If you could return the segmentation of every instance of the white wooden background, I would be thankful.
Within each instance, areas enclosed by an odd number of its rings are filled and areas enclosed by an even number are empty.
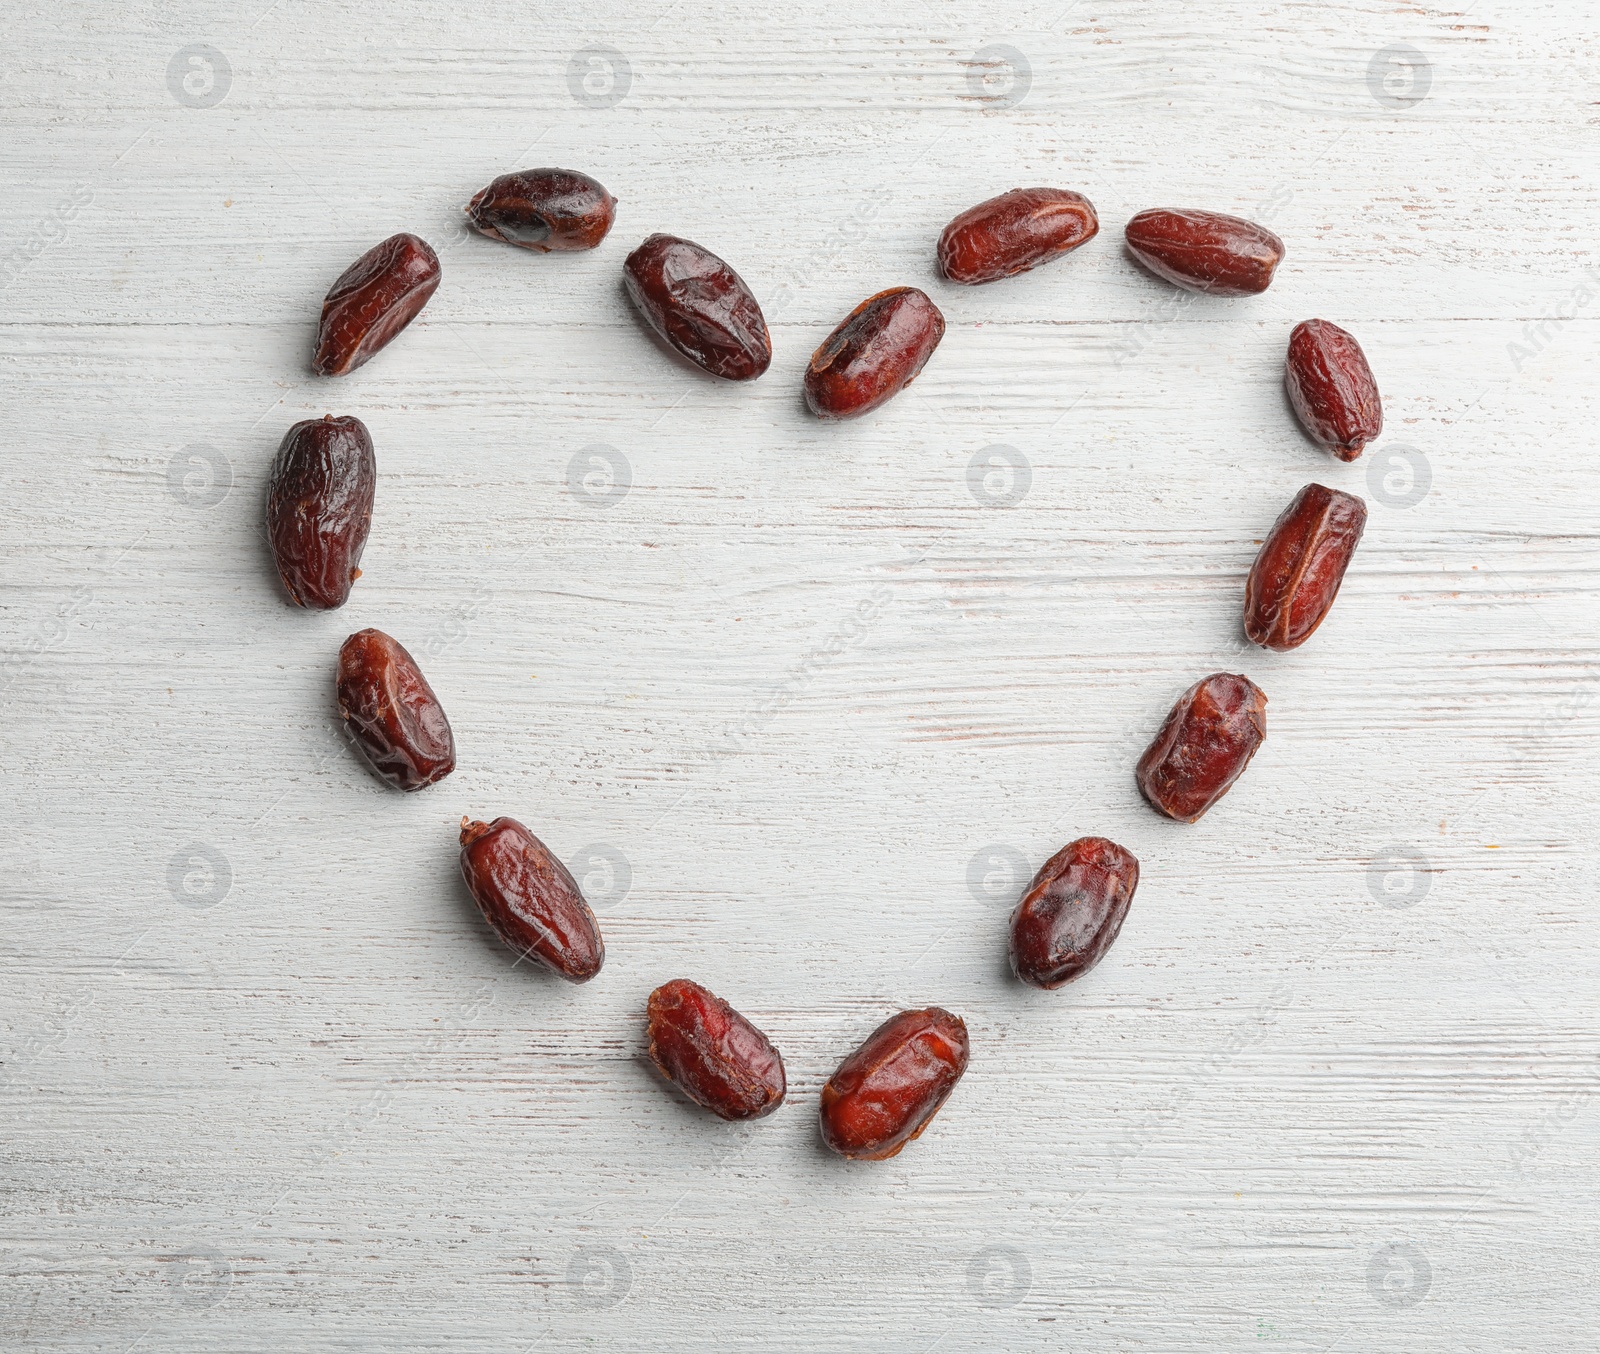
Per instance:
[[[51,1351],[641,1350],[1544,1351],[1594,1348],[1597,1116],[1595,755],[1600,737],[1600,468],[1595,455],[1600,42],[1586,4],[1079,0],[791,7],[687,0],[581,5],[54,0],[9,7],[0,51],[3,501],[0,1348]],[[260,528],[268,463],[287,425],[328,411],[368,422],[381,471],[365,576],[339,613],[299,614],[280,595]],[[935,1002],[966,1016],[972,1068],[926,1137],[889,1164],[847,1165],[820,1148],[815,1098],[836,1061],[897,1007]],[[476,916],[455,865],[460,815],[520,817],[585,875],[609,941],[603,976],[579,989],[514,963]],[[658,349],[626,307],[620,261],[655,229],[695,238],[733,262],[768,308],[776,357],[756,385],[714,384]],[[1143,881],[1119,943],[1086,981],[1049,995],[1009,979],[1004,924],[1024,872],[1083,833],[1108,834],[1141,857]],[[730,1127],[686,1105],[641,1057],[645,994],[678,974],[704,982],[763,1026],[787,1058],[791,1099],[773,1120]],[[1332,618],[1301,652],[1273,656],[1243,645],[1237,613],[1255,543],[1296,489],[1313,478],[1369,499],[1369,528]],[[339,740],[331,674],[341,638],[370,624],[411,646],[449,710],[461,751],[457,773],[415,797],[386,791]],[[1269,693],[1269,741],[1235,791],[1197,827],[1162,821],[1137,798],[1131,766],[1177,692],[1217,668],[1245,671]],[[860,423],[821,426],[798,396],[809,351],[859,299],[896,283],[927,287],[950,331],[913,391]],[[404,338],[352,378],[313,379],[307,365],[321,295],[354,256],[399,229],[437,244],[445,282]],[[932,243],[952,214],[1000,190],[1037,183],[1086,191],[1103,233],[1065,263],[984,289],[940,283]],[[1253,300],[1189,300],[1123,259],[1126,218],[1154,205],[1204,205],[1269,221],[1289,247],[1273,289]],[[1313,315],[1351,327],[1379,374],[1388,427],[1364,460],[1337,465],[1297,433],[1280,389],[1288,330]],[[594,254],[540,258],[462,234],[460,205],[497,173],[544,164],[590,171],[621,199],[614,233]]]

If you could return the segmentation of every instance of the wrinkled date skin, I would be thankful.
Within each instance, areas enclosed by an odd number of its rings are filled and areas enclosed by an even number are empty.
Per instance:
[[[574,984],[590,981],[601,969],[605,952],[598,924],[572,875],[555,855],[519,821],[503,816],[489,823],[462,818],[460,864],[465,883],[490,925],[508,946]]]
[[[361,256],[337,280],[324,301],[312,368],[320,375],[342,376],[362,366],[401,332],[414,319],[437,289],[441,276],[440,262],[432,248],[417,236],[405,232],[390,237]]]
[[[679,353],[710,374],[733,381],[753,380],[766,372],[771,360],[771,342],[762,311],[751,290],[728,264],[699,245],[671,235],[655,234],[646,239],[624,262],[625,290],[652,330]]]
[[[578,172],[555,167],[503,174],[478,193],[465,210],[473,228],[491,239],[539,252],[588,250],[594,248],[608,235],[614,220],[616,201],[595,179]]]
[[[940,1007],[902,1012],[888,1020],[840,1064],[821,1092],[820,1127],[824,1143],[836,1153],[851,1160],[881,1160],[891,1158],[923,1133],[968,1067],[969,1043],[964,1021]]]
[[[727,1121],[757,1119],[775,1111],[785,1099],[786,1083],[782,1058],[763,1033],[728,1004],[691,980],[673,979],[650,994],[647,1012],[650,1056],[664,1076],[698,1104]]]
[[[1075,840],[1053,855],[1037,873],[1011,916],[1009,953],[1012,970],[1022,982],[1044,989],[1054,990],[1082,976],[1101,960],[1117,937],[1137,887],[1140,863],[1129,851],[1102,837],[1088,837]]]
[[[987,283],[1031,270],[1085,244],[1099,232],[1099,222],[1092,203],[1080,193],[1044,187],[1013,190],[972,207],[952,220],[940,235],[937,253],[940,268],[946,279],[965,286]]]
[[[1290,335],[1285,372],[1286,391],[1296,414],[1309,436],[1341,461],[1354,461],[1381,431],[1383,422],[1380,393],[1364,353],[1354,336],[1331,322],[1313,319],[1299,324]]]
[[[1157,209],[1139,213],[1128,222],[1125,234],[1127,248],[1139,262],[1162,279],[1191,291],[1222,296],[1246,296],[1266,291],[1286,250],[1281,239],[1267,228],[1243,219],[1210,211]]]
[[[822,343],[811,358],[804,380],[805,397],[812,412],[824,420],[840,420],[862,416],[888,401],[914,381],[946,332],[944,318],[931,299],[918,289],[903,287],[883,291],[862,302]]]
[[[1340,589],[1342,580],[1363,532],[1367,516],[1366,504],[1358,497],[1313,483],[1305,486],[1275,522],[1253,564],[1245,586],[1244,627],[1247,637],[1255,644],[1277,651],[1289,651],[1303,644],[1325,619]]]
[[[410,654],[393,638],[370,627],[348,637],[340,651],[337,681],[338,706],[360,751],[383,780],[403,791],[416,791],[441,779],[455,768],[455,749],[452,730],[439,701]]]
[[[1265,694],[1244,676],[1217,673],[1200,680],[1179,698],[1156,737],[1138,762],[1136,777],[1141,792],[1153,807],[1170,818],[1194,823],[1221,798],[1241,774],[1265,738]]]
[[[368,430],[358,418],[330,416],[296,423],[285,436],[271,468],[267,521],[268,538],[283,586],[294,604],[315,610],[342,607],[348,598],[370,530],[376,479],[374,450]]]

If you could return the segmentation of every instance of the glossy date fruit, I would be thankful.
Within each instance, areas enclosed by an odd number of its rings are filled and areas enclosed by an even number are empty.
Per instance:
[[[1338,593],[1342,580],[1363,532],[1367,515],[1366,504],[1358,497],[1313,483],[1305,486],[1275,522],[1253,564],[1245,584],[1244,633],[1254,644],[1284,652],[1302,645],[1325,619]]]
[[[972,207],[954,218],[941,232],[937,252],[941,272],[950,281],[965,285],[983,284],[1030,270],[1084,245],[1098,233],[1099,223],[1092,203],[1082,195],[1072,191],[1044,187],[1012,190]]]
[[[812,412],[826,421],[859,417],[884,404],[911,383],[920,372],[946,332],[942,313],[920,289],[902,287],[885,290],[865,300],[825,339],[812,356],[804,380],[805,397]]]
[[[475,195],[465,210],[473,228],[491,239],[539,252],[588,250],[594,248],[605,238],[614,221],[616,201],[599,182],[580,172],[556,168],[544,168],[501,175]]]
[[[460,868],[469,890],[492,928],[509,947],[573,983],[587,982],[601,970],[605,951],[599,926],[578,885],[563,863],[529,830],[516,820],[502,816],[488,823],[462,818],[460,834]]]
[[[671,235],[655,234],[646,239],[624,262],[624,277],[627,293],[653,332],[691,362],[713,375],[735,381],[751,380],[766,372],[771,360],[771,341],[761,308],[747,285],[727,263],[699,245]]]
[[[1214,805],[1239,777],[1265,738],[1265,694],[1244,676],[1216,672],[1191,686],[1179,699],[1137,765],[1136,779],[1142,793],[1153,808],[1179,821],[1195,822]]]
[[[360,367],[390,342],[415,318],[439,286],[441,271],[438,257],[426,242],[413,234],[401,233],[388,238],[362,255],[338,278],[324,300],[312,368],[321,375],[344,375]]]
[[[819,1119],[822,1138],[831,1151],[852,1160],[880,1160],[893,1157],[925,1130],[967,1068],[970,1046],[964,1021],[940,1007],[902,1012],[889,1019],[841,1063],[822,1090]]]
[[[383,780],[403,791],[416,791],[441,779],[455,768],[455,748],[451,727],[439,702],[411,655],[395,639],[371,627],[351,635],[340,650],[337,679],[337,704],[360,751]]]
[[[1102,837],[1085,837],[1069,843],[1048,860],[1035,876],[1011,916],[1009,953],[1012,970],[1020,980],[1038,988],[1056,989],[1082,976],[1098,963],[1118,936],[1139,880],[1139,862],[1129,851]]]
[[[1160,277],[1187,290],[1221,296],[1246,296],[1266,291],[1285,252],[1282,240],[1267,228],[1243,219],[1210,211],[1157,209],[1140,212],[1127,223],[1125,234],[1127,248],[1141,264]]]
[[[782,1058],[764,1034],[731,1006],[691,980],[675,979],[657,988],[649,997],[647,1012],[650,1057],[664,1076],[698,1104],[727,1121],[760,1118],[775,1111],[785,1099],[786,1083]]]
[[[267,519],[268,538],[283,586],[294,604],[311,609],[334,609],[344,604],[360,571],[358,566],[369,534],[375,492],[376,466],[370,434],[359,418],[330,416],[295,423],[285,435],[271,469]]]
[[[1382,406],[1377,385],[1361,346],[1351,334],[1330,322],[1315,319],[1300,323],[1290,335],[1284,375],[1287,393],[1296,414],[1309,436],[1343,462],[1354,461],[1381,431],[1383,425]]]

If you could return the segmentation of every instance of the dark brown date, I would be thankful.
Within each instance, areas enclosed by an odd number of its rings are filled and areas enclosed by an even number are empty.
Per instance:
[[[268,538],[283,586],[294,604],[315,610],[342,607],[361,572],[358,566],[369,534],[375,490],[376,466],[370,434],[359,418],[330,416],[294,424],[284,437],[271,469],[267,519]]]
[[[839,420],[861,416],[885,403],[909,385],[921,371],[946,332],[942,314],[930,299],[917,288],[901,287],[883,291],[862,302],[830,334],[812,356],[804,380],[805,397],[812,412],[824,420]]]
[[[676,978],[650,994],[647,1012],[650,1056],[662,1074],[698,1104],[727,1121],[760,1118],[775,1111],[785,1099],[786,1083],[782,1058],[763,1033],[727,1003],[692,981]]]
[[[338,278],[324,300],[313,363],[314,370],[321,375],[344,375],[360,367],[390,342],[415,318],[440,284],[441,272],[438,256],[426,242],[413,234],[401,233],[388,238],[362,255]]]
[[[1292,650],[1305,642],[1324,620],[1337,597],[1344,575],[1363,532],[1367,514],[1365,503],[1358,497],[1313,483],[1305,486],[1275,522],[1253,564],[1246,583],[1244,618],[1245,635],[1255,644],[1277,651]]]
[[[1244,676],[1219,673],[1203,678],[1182,695],[1138,763],[1136,780],[1147,802],[1167,817],[1194,823],[1221,798],[1241,774],[1265,738],[1265,694]]]
[[[1128,222],[1125,233],[1127,248],[1139,262],[1158,276],[1187,290],[1221,296],[1246,296],[1266,291],[1285,252],[1283,241],[1267,228],[1237,217],[1201,210],[1154,209],[1139,213]]]
[[[984,284],[1030,270],[1084,245],[1098,233],[1099,223],[1092,203],[1082,195],[1072,191],[1041,187],[1012,190],[972,207],[954,218],[941,232],[937,253],[942,274],[950,281],[966,285]]]
[[[727,263],[699,245],[671,235],[654,234],[630,254],[624,264],[625,289],[653,332],[690,361],[715,376],[737,381],[756,379],[767,370],[771,360],[771,341],[761,308],[747,285]]]
[[[545,168],[504,174],[475,195],[465,210],[473,228],[494,240],[540,252],[588,250],[596,247],[613,227],[616,201],[601,184],[587,175],[566,169]]]
[[[1069,843],[1048,860],[1035,876],[1011,916],[1009,953],[1012,970],[1021,981],[1042,989],[1056,989],[1082,976],[1098,963],[1117,938],[1137,887],[1140,863],[1129,851],[1102,837],[1085,837]]]
[[[517,820],[502,816],[489,823],[462,818],[460,835],[460,868],[469,890],[492,928],[509,947],[573,983],[585,983],[599,973],[604,960],[604,943],[596,920],[568,868],[533,834]]]
[[[455,749],[452,731],[443,709],[411,655],[395,639],[371,627],[351,635],[341,647],[337,679],[338,706],[360,751],[382,779],[400,790],[415,791],[440,780],[455,768]]]
[[[1380,393],[1364,353],[1354,336],[1328,321],[1311,320],[1300,323],[1291,334],[1286,360],[1285,381],[1288,396],[1300,422],[1312,439],[1343,462],[1354,461],[1381,431],[1383,423]]]
[[[941,1007],[903,1012],[889,1019],[842,1062],[821,1091],[820,1128],[824,1143],[835,1153],[853,1160],[883,1160],[894,1156],[923,1133],[966,1069],[970,1050],[965,1022]]]

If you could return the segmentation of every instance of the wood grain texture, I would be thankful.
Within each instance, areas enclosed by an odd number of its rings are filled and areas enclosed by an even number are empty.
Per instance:
[[[0,1106],[0,1348],[49,1351],[621,1349],[1545,1351],[1592,1349],[1600,1036],[1595,1024],[1600,618],[1594,24],[1576,0],[1427,7],[1390,3],[868,5],[832,12],[703,3],[427,6],[417,1],[57,4],[10,14],[0,64],[0,413],[2,419]],[[332,411],[371,427],[381,476],[365,574],[340,613],[297,615],[281,598],[261,530],[268,464],[288,424]],[[891,1163],[848,1166],[820,1148],[815,1097],[834,1064],[895,1008],[937,1002],[972,1028],[972,1068],[927,1135]],[[582,989],[512,964],[460,884],[454,839],[461,814],[522,819],[584,878],[608,938],[606,970]],[[702,241],[742,272],[773,322],[773,369],[749,388],[715,384],[653,344],[622,296],[620,260],[655,229]],[[1004,920],[1029,870],[1087,832],[1132,848],[1144,875],[1120,940],[1091,976],[1051,995],[1009,979]],[[642,1054],[645,995],[680,974],[706,984],[761,1026],[786,1056],[791,1100],[767,1122],[722,1125],[664,1087]],[[456,727],[459,771],[420,796],[389,793],[353,759],[332,704],[333,659],[346,633],[374,624],[416,653]],[[1242,641],[1242,579],[1277,511],[1311,478],[1365,496],[1372,515],[1338,605],[1304,650],[1268,655]],[[1137,798],[1131,766],[1177,693],[1218,668],[1247,672],[1269,695],[1267,744],[1227,799],[1194,827],[1160,820]],[[858,300],[888,285],[924,286],[947,314],[948,337],[913,389],[868,420],[824,428],[804,412],[799,378],[811,349]],[[417,323],[368,367],[334,383],[307,370],[319,298],[357,253],[402,228],[439,247],[445,283]],[[1038,182],[1085,191],[1104,223],[1092,245],[1035,274],[972,290],[938,281],[932,244],[950,216],[999,190]],[[1266,220],[1289,246],[1273,289],[1243,301],[1186,298],[1121,254],[1122,223],[1152,205],[1206,206]],[[1288,331],[1315,314],[1358,334],[1385,393],[1385,436],[1352,466],[1322,457],[1294,427],[1280,383]],[[616,231],[594,254],[537,258],[465,234],[459,208],[491,177],[544,163],[592,172],[620,199]],[[221,101],[187,107],[169,86],[169,62],[192,43],[221,51],[231,72]],[[1428,64],[1407,105],[1368,82],[1374,55],[1403,44]],[[623,98],[568,80],[574,54],[603,45],[628,62]]]

